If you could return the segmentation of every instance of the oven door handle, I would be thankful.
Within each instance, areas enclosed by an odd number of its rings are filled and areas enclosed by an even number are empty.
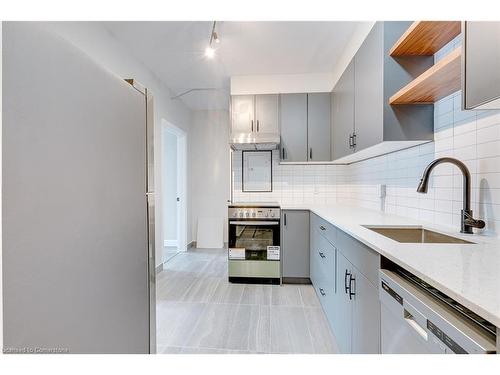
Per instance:
[[[279,221],[230,221],[229,224],[232,225],[254,225],[258,226],[273,225],[279,225]]]

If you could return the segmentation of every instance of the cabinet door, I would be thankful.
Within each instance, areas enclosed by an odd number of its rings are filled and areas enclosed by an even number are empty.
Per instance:
[[[307,105],[308,143],[308,161],[331,161],[330,147],[331,113],[330,103],[331,103],[330,93],[312,93],[308,95]]]
[[[232,117],[232,134],[249,133],[254,131],[254,95],[236,95],[231,97],[232,103],[231,107]]]
[[[333,301],[333,309],[334,313],[332,321],[333,331],[335,337],[341,353],[346,354],[351,353],[352,337],[352,303],[346,290],[346,283],[348,283],[349,277],[352,270],[352,264],[343,256],[341,252],[337,250],[336,253],[336,276],[337,280],[336,285],[336,292]]]
[[[288,162],[300,162],[307,161],[307,94],[283,94],[280,96],[281,106],[280,112],[281,146],[281,160]]]
[[[268,133],[277,134],[279,133],[278,118],[278,95],[274,94],[267,95],[255,95],[255,125],[254,130],[258,133]]]
[[[351,288],[354,293],[353,300],[352,335],[352,352],[360,354],[376,354],[380,353],[380,305],[378,291],[376,287],[368,281],[368,279],[355,269],[353,269],[353,280],[351,283]]]
[[[333,152],[334,160],[353,153],[353,149],[349,145],[349,136],[354,132],[354,60],[352,60],[340,78],[333,91],[333,119],[332,123],[333,139]]]
[[[283,227],[282,249],[283,253],[283,277],[300,278],[309,278],[310,273],[309,240],[309,211],[289,210],[284,210],[282,219]]]
[[[358,151],[379,143],[383,140],[383,107],[384,69],[383,62],[384,58],[383,37],[383,22],[377,22],[361,46],[355,56],[355,88],[354,92],[355,112],[355,150]]]
[[[462,88],[463,102],[464,109],[472,109],[477,107],[487,109],[500,109],[500,22],[491,22],[478,21],[474,22],[466,21],[463,28],[464,38],[462,74],[463,74]]]

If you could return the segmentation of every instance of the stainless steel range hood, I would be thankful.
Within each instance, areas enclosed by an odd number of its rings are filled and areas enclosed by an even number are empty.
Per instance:
[[[280,136],[276,134],[272,134],[260,133],[257,134],[253,133],[240,133],[231,135],[229,142],[233,150],[273,150],[278,148],[280,143]]]

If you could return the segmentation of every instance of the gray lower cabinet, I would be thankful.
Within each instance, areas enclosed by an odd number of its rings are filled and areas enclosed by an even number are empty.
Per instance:
[[[282,246],[282,277],[292,279],[308,279],[310,276],[310,260],[309,219],[309,210],[282,210],[282,238],[281,242]]]
[[[330,143],[331,137],[330,133],[331,129],[331,97],[330,93],[310,93],[308,96],[307,114],[308,112],[307,128],[308,150],[308,161],[331,161],[331,147]]]
[[[341,353],[380,353],[380,306],[376,281],[371,280],[379,267],[379,255],[375,252],[314,214],[311,214],[310,244],[310,278],[329,322]]]
[[[280,121],[281,143],[281,153],[280,157],[282,161],[289,162],[301,162],[307,160],[307,94],[282,94],[280,97]]]
[[[351,352],[362,354],[375,354],[380,353],[380,306],[378,292],[377,288],[372,284],[368,280],[363,274],[356,269],[352,267],[352,275],[351,290],[353,301],[352,321],[353,321],[352,327]]]

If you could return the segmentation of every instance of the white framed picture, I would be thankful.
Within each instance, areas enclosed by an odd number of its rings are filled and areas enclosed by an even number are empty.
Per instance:
[[[246,150],[242,152],[242,190],[245,192],[272,192],[272,151],[252,151]]]

